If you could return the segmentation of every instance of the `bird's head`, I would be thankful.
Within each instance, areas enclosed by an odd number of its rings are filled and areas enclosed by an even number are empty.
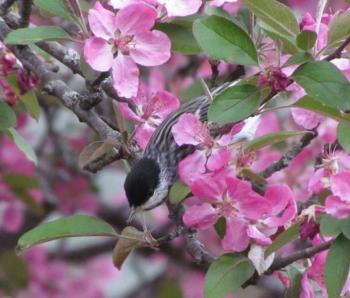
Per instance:
[[[131,209],[130,220],[137,210],[148,210],[153,208],[159,205],[164,199],[166,197],[168,188],[164,186],[161,177],[161,170],[157,162],[152,159],[145,157],[136,162],[127,176],[124,185],[125,192]]]

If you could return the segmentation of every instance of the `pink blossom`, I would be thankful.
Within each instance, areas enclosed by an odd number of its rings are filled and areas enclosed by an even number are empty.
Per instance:
[[[96,214],[98,210],[98,202],[96,197],[91,191],[90,186],[87,180],[83,177],[77,176],[70,177],[69,182],[65,181],[59,181],[55,184],[54,189],[56,195],[59,200],[59,206],[63,214],[71,214],[79,210],[92,214]]]
[[[319,233],[320,229],[320,224],[311,219],[312,220],[306,220],[301,224],[300,231],[300,238],[303,240],[307,240],[308,238],[312,239]]]
[[[0,96],[11,106],[12,106],[16,105],[19,99],[18,97],[11,86],[8,82],[9,81],[5,80],[0,79]]]
[[[137,95],[139,83],[139,70],[137,64],[145,66],[154,66],[164,64],[170,57],[170,40],[165,34],[157,30],[151,30],[155,23],[157,17],[157,13],[155,9],[143,3],[138,3],[132,4],[120,10],[116,14],[106,9],[97,1],[92,9],[90,9],[88,17],[90,28],[94,35],[86,41],[84,48],[84,57],[88,64],[94,69],[98,71],[107,71],[112,69],[113,84],[115,88],[120,96],[129,98]]]
[[[350,215],[350,172],[340,172],[330,177],[330,187],[333,195],[328,196],[325,203],[325,209],[327,213],[337,218],[344,218]]]
[[[311,265],[304,273],[301,282],[301,291],[300,298],[312,298],[316,297],[314,287],[313,289],[313,284],[317,285],[319,289],[320,289],[322,293],[322,297],[328,297],[326,288],[325,283],[324,269],[326,262],[328,251],[322,251],[314,256],[311,261],[313,261]],[[341,295],[342,297],[349,293],[350,287],[349,278],[348,278],[343,288]],[[318,234],[312,241],[313,246],[316,246],[324,242]]]
[[[289,188],[285,185],[270,185],[267,189],[264,198],[253,191],[249,183],[238,179],[229,174],[217,172],[213,174],[205,174],[193,182],[191,189],[193,194],[200,202],[187,208],[183,218],[185,224],[191,227],[200,228],[207,228],[213,225],[221,217],[225,217],[226,221],[226,232],[222,242],[223,249],[226,251],[235,251],[239,252],[245,250],[249,244],[250,239],[260,245],[267,245],[271,243],[270,235],[274,234],[279,226],[282,226],[292,220],[296,214],[296,206],[293,194]]]
[[[163,5],[165,8],[167,12],[168,17],[178,17],[191,15],[196,13],[199,9],[202,4],[202,0],[157,0],[159,4]]]
[[[17,73],[17,78],[20,90],[21,95],[24,94],[29,91],[33,90],[40,82],[39,78],[32,72],[29,72],[22,68],[20,68]]]
[[[318,32],[316,32],[317,34],[316,46],[316,50],[322,50],[327,44],[328,28],[329,16],[327,15],[323,15],[328,17],[322,17]],[[311,31],[315,32],[317,28],[316,27],[316,23],[314,19],[311,15],[310,13],[306,13],[303,18],[300,24],[300,27],[301,31]]]
[[[192,145],[198,148],[194,153],[188,156],[179,163],[179,175],[182,181],[189,185],[208,169],[210,171],[216,171],[221,169],[231,161],[231,152],[226,146],[233,140],[233,136],[239,133],[244,125],[244,123],[240,123],[233,126],[230,133],[215,140],[210,134],[207,125],[203,123],[193,114],[185,113],[179,117],[178,122],[172,127],[172,131],[175,141],[180,146],[185,145]]]
[[[154,94],[148,94],[146,87],[140,86],[137,96],[132,98],[131,101],[134,106],[132,110],[127,103],[120,103],[119,107],[122,114],[126,119],[137,123],[135,138],[137,142],[142,149],[145,149],[154,131],[171,112],[177,109],[180,105],[180,101],[175,96],[168,92],[163,90],[159,91]]]
[[[290,84],[290,80],[285,73],[283,73],[281,68],[279,67],[270,67],[268,68],[267,68],[266,72],[261,74],[259,77],[258,85],[261,86],[268,84],[273,92],[278,92],[286,89]]]
[[[219,7],[225,4],[226,3],[236,3],[240,1],[238,0],[213,0],[208,3],[212,6],[214,6]]]

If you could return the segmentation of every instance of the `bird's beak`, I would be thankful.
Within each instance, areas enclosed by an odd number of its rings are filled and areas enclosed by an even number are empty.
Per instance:
[[[129,215],[127,220],[126,222],[128,226],[132,221],[134,218],[136,213],[136,209],[133,207],[131,207]]]

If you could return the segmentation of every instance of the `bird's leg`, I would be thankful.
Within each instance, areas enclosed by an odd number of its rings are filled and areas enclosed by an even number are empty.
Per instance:
[[[151,247],[157,247],[158,245],[157,240],[153,237],[151,232],[146,223],[145,213],[143,211],[142,214],[142,224],[143,230],[145,237],[146,242],[150,244]]]

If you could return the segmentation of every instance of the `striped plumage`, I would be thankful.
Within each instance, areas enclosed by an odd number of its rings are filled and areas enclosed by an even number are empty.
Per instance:
[[[152,136],[142,158],[133,167],[127,177],[124,186],[129,203],[132,209],[150,210],[164,202],[167,197],[169,189],[176,179],[178,163],[186,156],[194,151],[195,147],[191,145],[187,145],[179,147],[175,142],[171,130],[172,126],[177,122],[179,117],[185,113],[191,113],[197,115],[202,122],[207,121],[207,115],[210,102],[208,96],[204,95],[185,103],[178,109],[170,114],[161,124],[156,130]],[[231,86],[238,82],[228,82],[211,91],[212,96],[214,97]]]

